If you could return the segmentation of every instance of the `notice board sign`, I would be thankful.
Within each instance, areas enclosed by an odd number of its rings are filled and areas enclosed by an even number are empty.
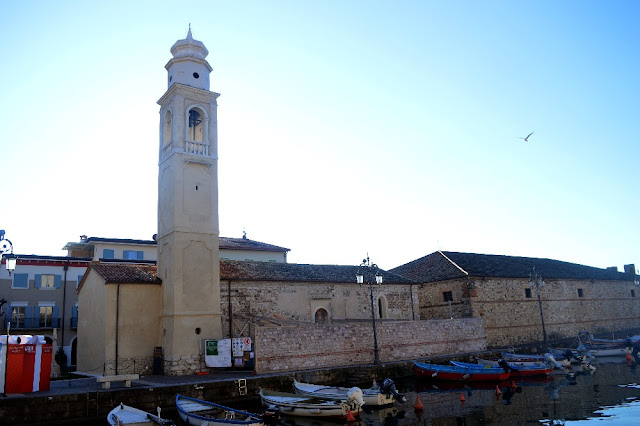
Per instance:
[[[208,367],[232,367],[231,346],[231,339],[224,339],[220,340],[204,340],[205,358],[205,365]]]

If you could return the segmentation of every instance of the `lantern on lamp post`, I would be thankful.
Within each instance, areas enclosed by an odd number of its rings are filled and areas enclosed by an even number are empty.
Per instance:
[[[5,231],[0,229],[0,261],[5,258],[5,265],[9,275],[14,271],[16,266],[17,258],[13,253],[13,247],[11,241],[5,238]]]
[[[371,316],[374,342],[374,364],[376,365],[380,364],[376,325],[374,306],[373,287],[373,281],[372,277],[375,277],[375,281],[378,285],[382,285],[382,276],[376,264],[371,263],[369,257],[367,256],[360,265],[356,275],[356,282],[362,286],[365,281],[365,273],[366,275],[366,280],[369,287],[370,295]],[[370,271],[369,274],[365,272]]]

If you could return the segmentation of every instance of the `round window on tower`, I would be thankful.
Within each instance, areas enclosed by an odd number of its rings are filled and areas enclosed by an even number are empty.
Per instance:
[[[193,75],[193,77],[197,79],[199,78],[199,74],[196,72],[194,72]]]

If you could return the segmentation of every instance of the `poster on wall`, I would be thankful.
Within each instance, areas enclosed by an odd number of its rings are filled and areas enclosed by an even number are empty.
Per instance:
[[[232,367],[231,346],[231,339],[224,339],[220,340],[204,340],[205,348],[205,365],[208,367]]]
[[[232,339],[233,357],[240,357],[244,356],[244,352],[251,351],[251,337],[241,337]]]

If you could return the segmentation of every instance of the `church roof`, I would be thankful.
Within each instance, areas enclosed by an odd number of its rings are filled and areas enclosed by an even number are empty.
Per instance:
[[[100,263],[92,263],[90,267],[104,279],[106,283],[148,284],[161,284],[162,282],[157,276],[157,268],[155,265],[135,264]]]
[[[538,275],[546,279],[616,280],[623,281],[633,280],[629,275],[615,270],[603,269],[551,259],[469,253],[438,251],[390,270],[390,272],[422,282],[434,282],[465,277],[529,278],[534,266]]]
[[[355,283],[359,266],[299,264],[289,263],[253,262],[224,260],[220,262],[220,272],[221,280],[271,281],[284,282],[317,282],[340,283]],[[415,282],[410,279],[386,271],[379,270],[383,277],[383,284],[410,284]],[[373,271],[366,269],[365,282],[371,280],[375,282]]]
[[[235,250],[267,251],[284,252],[290,251],[290,249],[257,241],[244,238],[237,238],[219,237],[219,245],[220,249]]]

